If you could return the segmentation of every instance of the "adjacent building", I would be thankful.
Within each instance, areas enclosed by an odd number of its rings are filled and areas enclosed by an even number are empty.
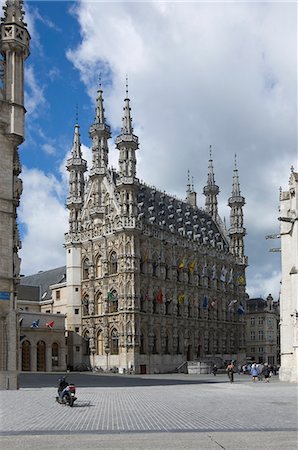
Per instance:
[[[281,367],[279,372],[280,380],[285,381],[298,382],[298,173],[292,168],[289,181],[289,190],[280,192],[280,229],[282,277],[280,303],[280,313],[281,357]]]
[[[22,191],[22,181],[19,176],[21,172],[21,166],[18,149],[24,140],[24,121],[25,117],[24,98],[24,64],[29,54],[29,47],[30,37],[24,21],[24,14],[21,0],[6,0],[4,7],[4,16],[1,20],[0,55],[0,163],[0,389],[16,389],[18,385],[18,345],[19,341],[17,315],[17,289],[20,273],[20,259],[17,253],[21,246],[17,223],[17,209]]]
[[[251,298],[246,301],[246,312],[245,316],[246,322],[246,352],[248,361],[254,361],[258,363],[266,363],[276,366],[280,364],[280,341],[279,324],[280,320],[279,301],[274,301],[270,293],[266,299],[260,298]]]

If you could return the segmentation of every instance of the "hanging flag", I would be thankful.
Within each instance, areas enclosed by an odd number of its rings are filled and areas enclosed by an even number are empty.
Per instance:
[[[185,299],[185,294],[181,293],[181,295],[180,293],[178,297],[178,301],[180,304],[184,303]]]
[[[184,268],[184,261],[181,261],[178,266],[178,269],[181,270]]]
[[[51,330],[54,326],[54,323],[56,322],[52,321],[47,323],[46,322],[46,327],[51,328]]]
[[[116,299],[113,294],[109,291],[107,293],[108,298],[112,301],[115,301]]]
[[[19,326],[21,327],[22,326],[23,318],[24,317],[20,317],[19,320]]]
[[[226,280],[227,268],[226,270],[225,266],[223,266],[221,271],[220,280],[223,282],[227,281]]]
[[[228,308],[229,312],[234,306],[236,302],[237,304],[237,300],[233,300],[229,303]]]
[[[244,308],[242,303],[240,302],[238,309],[238,313],[239,315],[243,315],[245,312]]]
[[[245,285],[245,277],[241,274],[240,276],[239,274],[238,280],[238,284],[241,285]]]
[[[204,309],[207,309],[208,307],[208,303],[209,303],[207,295],[206,297],[205,295],[203,299],[203,303],[202,305]]]
[[[38,320],[33,321],[31,327],[29,328],[39,328],[39,320],[40,322],[39,318]]]
[[[212,267],[212,280],[213,280],[217,279],[216,266],[216,265],[215,263]]]
[[[208,271],[207,264],[206,259],[203,267],[202,270],[202,275],[203,277],[207,277],[208,275]]]
[[[194,260],[190,262],[188,267],[191,274],[192,272],[193,274],[195,267],[195,262]]]
[[[212,301],[210,305],[211,310],[212,309],[216,309],[217,307],[217,299],[216,299]]]
[[[163,296],[162,289],[160,289],[157,293],[155,299],[156,297],[156,301],[160,304],[162,304],[163,300]]]
[[[231,268],[230,271],[229,275],[228,284],[231,284],[233,281],[233,268]]]

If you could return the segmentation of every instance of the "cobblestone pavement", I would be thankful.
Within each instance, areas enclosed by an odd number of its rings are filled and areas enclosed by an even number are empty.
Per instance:
[[[173,433],[250,433],[267,432],[285,434],[291,437],[293,446],[284,448],[296,448],[294,443],[297,436],[297,385],[282,383],[276,379],[268,384],[263,382],[253,383],[248,377],[230,385],[225,375],[208,380],[206,376],[202,384],[174,384],[158,386],[116,387],[105,387],[77,388],[78,399],[73,408],[61,405],[55,401],[56,389],[47,387],[38,389],[24,388],[17,391],[0,391],[1,405],[0,430],[1,436],[42,435],[84,434],[89,433],[105,434],[150,433],[168,432]],[[236,447],[213,446],[202,447],[171,447],[176,448],[238,448]],[[258,447],[253,448],[279,448],[277,447]]]

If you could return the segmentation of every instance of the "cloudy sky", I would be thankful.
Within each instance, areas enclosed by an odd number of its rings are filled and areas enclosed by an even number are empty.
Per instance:
[[[110,141],[110,164],[116,167],[118,158],[113,139],[120,131],[127,73],[135,133],[139,136],[140,146],[137,165],[138,177],[146,183],[185,199],[188,168],[191,172],[198,195],[198,206],[204,207],[203,187],[206,183],[210,144],[212,148],[216,183],[220,186],[219,202],[220,214],[229,223],[230,210],[226,203],[231,193],[234,158],[236,153],[242,194],[246,199],[244,217],[247,234],[245,243],[249,264],[247,271],[248,292],[251,297],[273,295],[278,298],[280,283],[280,254],[268,250],[280,246],[279,240],[269,241],[264,237],[279,231],[278,212],[279,188],[287,189],[291,166],[297,167],[297,3],[271,2],[133,2],[117,1],[37,2],[26,2],[26,18],[32,39],[30,56],[26,65],[26,141],[21,148],[24,188],[19,215],[23,243],[21,272],[26,275],[65,264],[63,242],[68,223],[65,201],[67,193],[67,176],[64,163],[71,148],[77,103],[85,159],[90,160],[90,141],[87,131],[93,120],[98,77],[101,72],[107,119],[113,130],[113,137]]]

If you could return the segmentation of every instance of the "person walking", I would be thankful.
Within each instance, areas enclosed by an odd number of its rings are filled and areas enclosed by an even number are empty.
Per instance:
[[[270,373],[271,372],[270,368],[267,363],[264,364],[263,373],[265,382],[269,383]]]
[[[256,363],[253,363],[252,367],[251,368],[252,381],[255,382],[259,381],[258,380],[259,371]]]
[[[229,363],[226,369],[230,382],[233,383],[234,381],[234,368],[235,368],[232,360],[230,364]]]

